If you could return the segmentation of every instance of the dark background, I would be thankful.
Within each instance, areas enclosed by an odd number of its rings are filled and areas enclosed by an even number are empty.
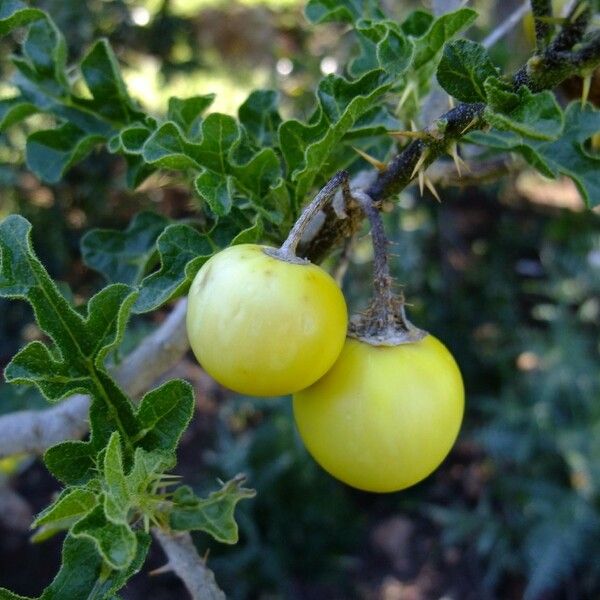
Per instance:
[[[236,397],[212,383],[189,356],[169,376],[187,376],[197,388],[198,412],[181,446],[178,473],[199,490],[215,488],[216,479],[246,473],[258,496],[240,506],[241,543],[225,548],[200,535],[196,542],[230,598],[422,600],[427,599],[600,599],[600,213],[586,210],[570,181],[546,181],[514,164],[509,175],[495,183],[441,189],[442,204],[409,188],[385,220],[393,245],[393,269],[406,294],[412,320],[446,342],[462,368],[467,392],[467,411],[459,441],[444,465],[424,482],[400,494],[376,495],[358,492],[337,483],[317,467],[300,444],[291,419],[289,398],[261,400]],[[77,56],[99,35],[109,36],[123,66],[132,94],[158,115],[165,109],[167,96],[218,92],[214,109],[233,113],[252,88],[271,86],[282,90],[284,113],[306,116],[325,56],[344,64],[352,42],[332,26],[309,30],[297,0],[235,3],[202,0],[137,2],[53,0],[42,2],[68,36],[71,56]],[[3,135],[0,159],[0,218],[17,211],[32,221],[35,250],[52,275],[85,299],[104,283],[81,263],[78,243],[82,235],[94,226],[124,228],[138,209],[152,209],[174,217],[190,215],[191,203],[187,189],[154,184],[134,193],[125,188],[123,162],[101,151],[77,167],[58,186],[41,185],[22,165],[24,129]],[[0,584],[22,594],[38,594],[57,571],[61,539],[30,545],[27,516],[45,507],[59,487],[38,460],[18,457],[0,461],[0,488],[10,486],[27,501],[17,512],[0,514]],[[23,343],[40,335],[25,304],[0,300],[0,369]],[[148,570],[161,566],[165,559],[155,547],[146,567],[121,593],[124,600],[182,598],[186,593],[173,575],[148,576]],[[364,306],[370,290],[370,242],[367,236],[358,239],[344,287],[354,309]],[[530,48],[526,29],[520,26],[493,50],[494,58],[508,69],[524,61]],[[0,385],[0,414],[45,404],[33,391]],[[479,39],[513,7],[510,3],[479,3],[480,27],[469,34]],[[158,314],[132,321],[127,343],[131,346],[164,315]],[[562,102],[578,90],[576,81],[558,91]],[[10,75],[7,61],[2,61],[2,81]],[[12,42],[2,42],[0,56],[10,51]],[[392,12],[408,10],[389,1]]]

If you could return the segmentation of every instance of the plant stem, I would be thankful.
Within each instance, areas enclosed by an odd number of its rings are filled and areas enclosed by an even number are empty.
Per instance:
[[[403,294],[395,295],[393,288],[393,280],[389,269],[388,241],[381,216],[372,199],[369,195],[362,191],[352,190],[352,198],[358,202],[370,221],[372,241],[374,253],[374,264],[373,299],[368,309],[363,313],[353,318],[350,324],[349,335],[371,345],[392,346],[420,341],[427,333],[413,326],[406,317]]]
[[[297,261],[296,251],[299,244],[308,225],[333,197],[340,186],[348,185],[348,173],[345,171],[338,171],[318,193],[308,206],[304,210],[292,228],[287,238],[277,252],[278,256],[287,260]]]

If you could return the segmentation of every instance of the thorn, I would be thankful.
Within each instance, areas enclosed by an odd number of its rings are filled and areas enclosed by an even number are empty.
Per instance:
[[[461,136],[462,135],[478,120],[478,117],[473,117],[473,118],[464,128],[461,132]]]
[[[149,572],[150,577],[151,576],[155,576],[165,574],[170,572],[173,570],[171,565],[172,564],[168,563],[163,566],[153,570]]]
[[[458,146],[456,142],[452,142],[448,149],[448,153],[452,158],[454,162],[456,170],[459,176],[462,177],[462,168],[470,172],[470,169],[467,163],[459,156],[458,151]]]
[[[391,131],[387,133],[393,137],[404,137],[412,139],[427,139],[429,136],[424,132],[418,131],[414,131],[402,130],[400,131]]]
[[[591,87],[592,75],[588,73],[583,79],[583,83],[581,101],[581,106],[584,107],[588,100],[589,95]]]
[[[210,548],[207,548],[202,558],[202,562],[206,565],[210,554]]]
[[[356,147],[352,146],[353,150],[359,154],[362,158],[368,162],[379,171],[384,171],[387,167],[387,163],[382,162]]]
[[[425,185],[427,188],[439,203],[441,204],[441,200],[439,195],[433,183],[430,178],[426,177],[424,181]]]
[[[411,174],[410,180],[411,179],[415,178],[414,177],[421,168],[426,160],[428,155],[428,153],[427,149],[425,150],[424,150],[417,162]]]
[[[418,180],[420,193],[421,197],[423,197],[424,189],[424,182],[425,178],[423,169],[418,170]]]
[[[401,109],[411,93],[413,92],[414,88],[414,84],[411,80],[406,86],[399,101],[397,109],[398,111],[401,110]]]
[[[455,108],[455,104],[454,99],[452,96],[448,95],[448,104],[450,109],[454,109]]]

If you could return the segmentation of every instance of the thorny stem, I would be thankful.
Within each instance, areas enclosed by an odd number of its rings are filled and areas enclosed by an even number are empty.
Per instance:
[[[393,280],[390,273],[387,247],[389,243],[384,228],[382,218],[371,197],[359,190],[352,190],[352,198],[359,203],[370,221],[372,241],[374,253],[374,292],[373,299],[368,309],[363,313],[351,319],[349,335],[372,345],[384,345],[389,346],[415,342],[424,338],[427,333],[413,326],[406,317],[403,294],[395,295],[393,288]]]
[[[349,177],[347,171],[338,171],[318,193],[308,206],[304,210],[292,228],[287,238],[279,249],[274,252],[268,252],[287,261],[294,262],[308,262],[305,260],[297,257],[296,253],[298,244],[299,244],[308,225],[333,197],[340,186],[344,186],[346,191]]]
[[[410,184],[419,171],[423,171],[469,132],[487,127],[485,115],[486,103],[461,103],[437,119],[433,125],[423,131],[424,138],[415,140],[402,149],[390,162],[385,170],[380,172],[366,191],[379,209],[384,200],[398,193]],[[600,64],[600,31],[595,31],[583,36],[591,19],[590,0],[576,0],[569,11],[566,21],[553,41],[541,52],[533,57],[513,75],[512,81],[515,91],[523,85],[533,92],[554,88],[567,78],[575,74],[588,73]],[[360,208],[351,208],[344,219],[332,212],[326,213],[326,220],[310,241],[306,241],[303,254],[317,263],[336,245],[343,239],[356,233],[365,214]]]

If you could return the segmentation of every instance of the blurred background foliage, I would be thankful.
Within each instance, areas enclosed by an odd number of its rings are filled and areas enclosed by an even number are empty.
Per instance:
[[[568,181],[548,182],[531,173],[518,170],[495,183],[441,189],[443,204],[408,189],[384,217],[393,246],[393,268],[411,306],[411,319],[446,342],[463,370],[467,392],[467,412],[459,443],[435,475],[404,493],[379,496],[354,491],[329,478],[308,456],[294,431],[289,399],[261,400],[236,397],[217,387],[188,359],[173,375],[188,376],[197,387],[198,415],[183,443],[178,471],[197,488],[211,487],[214,480],[245,472],[259,496],[240,508],[241,543],[233,548],[210,545],[209,563],[230,598],[379,598],[387,600],[518,598],[539,599],[594,599],[600,595],[600,213],[587,211]],[[341,71],[352,46],[338,27],[307,28],[298,0],[191,0],[105,1],[45,0],[40,3],[66,32],[71,54],[76,57],[98,36],[108,36],[120,59],[130,91],[148,110],[163,113],[168,96],[217,93],[214,109],[233,114],[252,89],[271,86],[281,90],[283,113],[305,117],[310,110],[315,82],[322,73]],[[154,178],[134,192],[126,190],[122,160],[103,152],[86,159],[55,186],[42,185],[21,165],[25,134],[35,121],[4,133],[0,158],[0,218],[17,211],[33,222],[34,247],[52,275],[71,289],[74,302],[89,296],[102,282],[80,262],[79,239],[92,226],[123,228],[137,211],[148,208],[173,217],[187,217],[193,210],[188,191],[171,181]],[[30,549],[27,535],[7,519],[0,526],[0,584],[22,593],[40,592],[59,560],[55,542]],[[36,510],[46,504],[56,487],[37,462],[15,460],[0,462],[0,487],[8,481]],[[0,301],[0,369],[20,345],[40,335],[25,305]],[[369,293],[371,250],[366,234],[354,243],[344,286],[353,309],[364,307]],[[123,598],[171,599],[183,594],[174,577],[141,574],[123,591]],[[525,60],[530,45],[526,29],[519,28],[493,49],[495,59],[508,68]],[[469,35],[477,40],[514,7],[513,2],[476,1],[482,16]],[[0,386],[0,413],[42,405],[35,393]],[[132,321],[127,344],[139,339],[162,314]],[[386,7],[400,15],[410,7],[390,0]],[[11,41],[0,43],[1,53],[11,52]],[[207,550],[208,540],[198,537],[199,548]],[[0,84],[0,95],[9,95],[7,84]]]

